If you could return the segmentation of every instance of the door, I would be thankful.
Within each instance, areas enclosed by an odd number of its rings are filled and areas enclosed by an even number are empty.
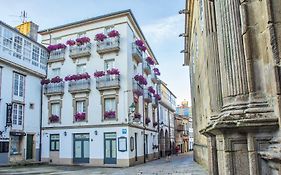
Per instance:
[[[29,134],[27,134],[27,142],[26,155],[26,159],[33,159],[33,135]]]
[[[145,134],[145,158],[148,158],[148,136],[149,135]]]
[[[73,162],[76,163],[89,163],[89,134],[74,134],[73,154]]]
[[[105,133],[104,136],[104,164],[116,164],[117,160],[117,152],[116,137],[116,133]]]
[[[137,133],[135,133],[135,161],[139,160],[137,158]]]

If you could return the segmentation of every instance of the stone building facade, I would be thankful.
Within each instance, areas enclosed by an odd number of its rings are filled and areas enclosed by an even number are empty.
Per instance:
[[[197,162],[209,167],[209,174],[221,174],[226,175],[243,174],[248,175],[277,174],[281,174],[281,146],[280,115],[281,71],[280,67],[281,33],[281,0],[253,0],[249,1],[231,0],[187,0],[185,9],[179,12],[186,15],[185,21],[186,25],[184,34],[185,40],[184,59],[185,65],[189,65],[192,90],[192,105],[194,136],[195,141],[194,148],[194,157]]]

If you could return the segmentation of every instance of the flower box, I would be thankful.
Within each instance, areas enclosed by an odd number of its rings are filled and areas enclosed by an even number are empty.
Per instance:
[[[104,114],[104,118],[107,119],[114,119],[116,117],[116,113],[117,112],[113,111],[109,110],[111,111],[105,111]]]
[[[108,33],[108,37],[118,37],[120,35],[118,31],[117,30],[113,30]]]
[[[51,123],[55,123],[59,122],[60,119],[59,116],[55,115],[52,114],[49,118],[49,122]]]
[[[97,71],[94,73],[94,77],[97,78],[103,77],[105,74],[105,72],[103,71]]]
[[[86,118],[86,113],[84,112],[79,112],[74,115],[75,121],[84,121]]]
[[[69,75],[65,77],[65,81],[76,81],[84,79],[90,79],[91,78],[89,74],[88,73],[85,73],[81,74]]]

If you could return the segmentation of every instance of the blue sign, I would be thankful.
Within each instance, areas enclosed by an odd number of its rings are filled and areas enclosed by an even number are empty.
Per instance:
[[[122,134],[127,134],[127,129],[122,129]]]

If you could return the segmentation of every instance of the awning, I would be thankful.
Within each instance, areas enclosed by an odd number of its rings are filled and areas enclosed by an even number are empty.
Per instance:
[[[11,131],[10,134],[12,136],[26,136],[26,133],[24,132],[17,132]]]

